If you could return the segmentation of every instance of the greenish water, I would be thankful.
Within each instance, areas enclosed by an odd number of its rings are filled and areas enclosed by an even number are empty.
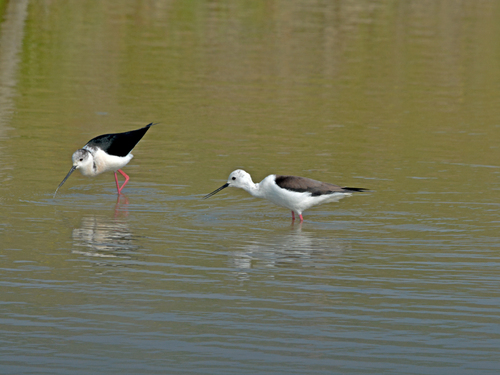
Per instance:
[[[135,374],[139,373],[248,374],[496,374],[500,365],[499,210],[500,54],[498,45],[500,4],[495,1],[470,2],[310,1],[76,1],[6,1],[0,38],[0,374]],[[290,212],[231,188],[205,201],[200,198],[224,183],[231,170],[244,168],[258,181],[271,173],[299,175],[342,185],[365,187],[372,191],[306,211],[304,224],[290,223]],[[137,129],[151,122],[158,122],[135,148],[133,160],[124,169],[131,179],[119,201],[111,172],[89,179],[75,172],[53,200],[52,194],[71,166],[71,154],[96,135]]]

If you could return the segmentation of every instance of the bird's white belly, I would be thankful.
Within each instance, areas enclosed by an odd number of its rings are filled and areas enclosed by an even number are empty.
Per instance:
[[[93,153],[93,162],[90,168],[80,168],[81,173],[86,176],[95,176],[102,173],[109,171],[115,172],[120,169],[127,165],[134,156],[130,153],[124,157],[120,157],[108,154],[101,150],[98,150]]]
[[[306,192],[302,193],[280,188],[276,186],[275,188],[269,190],[265,197],[275,204],[289,209],[294,211],[300,213],[312,207],[323,203],[336,202],[345,197],[353,194],[349,193],[336,193],[318,196],[313,196],[309,193]]]

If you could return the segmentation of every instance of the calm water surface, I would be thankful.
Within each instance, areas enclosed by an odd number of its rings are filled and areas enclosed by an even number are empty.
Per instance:
[[[500,266],[499,216],[500,57],[498,46],[500,5],[497,1],[461,2],[314,1],[310,0],[241,2],[219,1],[80,1],[66,2],[14,0],[0,2],[0,209],[0,374],[497,374],[500,367]],[[300,175],[339,184],[369,188],[369,192],[306,211],[304,224],[291,223],[289,212],[230,188],[205,201],[200,198],[221,185],[235,168],[244,168],[258,181],[271,173]],[[53,200],[52,194],[71,166],[71,154],[96,135],[133,129],[158,121],[134,150],[135,157],[125,169],[132,179],[117,200],[112,173],[88,179],[75,172]]]

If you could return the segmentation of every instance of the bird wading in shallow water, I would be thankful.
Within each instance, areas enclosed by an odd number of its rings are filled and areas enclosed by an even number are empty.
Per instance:
[[[253,196],[259,198],[264,198],[279,206],[290,209],[292,214],[292,220],[295,220],[295,213],[299,216],[301,222],[303,222],[302,212],[312,207],[320,204],[338,201],[344,197],[352,195],[353,192],[360,192],[368,190],[363,188],[342,187],[332,184],[322,182],[307,178],[294,176],[269,175],[259,183],[254,183],[249,173],[243,170],[239,169],[234,171],[230,174],[227,182],[219,188],[202,198],[207,199],[227,187],[231,187],[242,188]]]
[[[108,171],[113,171],[118,193],[119,195],[129,180],[129,176],[121,170],[133,157],[131,151],[142,138],[148,130],[154,124],[151,123],[143,128],[122,133],[106,134],[98,136],[92,139],[82,148],[74,152],[72,156],[73,165],[69,172],[57,188],[54,194],[54,199],[58,190],[75,170],[79,169],[84,176],[92,177]],[[126,179],[120,188],[116,171],[118,172]]]

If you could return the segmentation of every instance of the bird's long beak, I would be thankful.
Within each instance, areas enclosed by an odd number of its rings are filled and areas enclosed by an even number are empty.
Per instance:
[[[60,183],[55,192],[53,197],[54,199],[56,195],[58,190],[65,182],[73,172],[75,169],[76,171],[76,166],[73,166],[68,173],[61,183]]]
[[[227,183],[225,184],[212,192],[203,197],[203,199],[206,199],[214,195],[220,191],[228,187],[229,185],[229,183]]]

